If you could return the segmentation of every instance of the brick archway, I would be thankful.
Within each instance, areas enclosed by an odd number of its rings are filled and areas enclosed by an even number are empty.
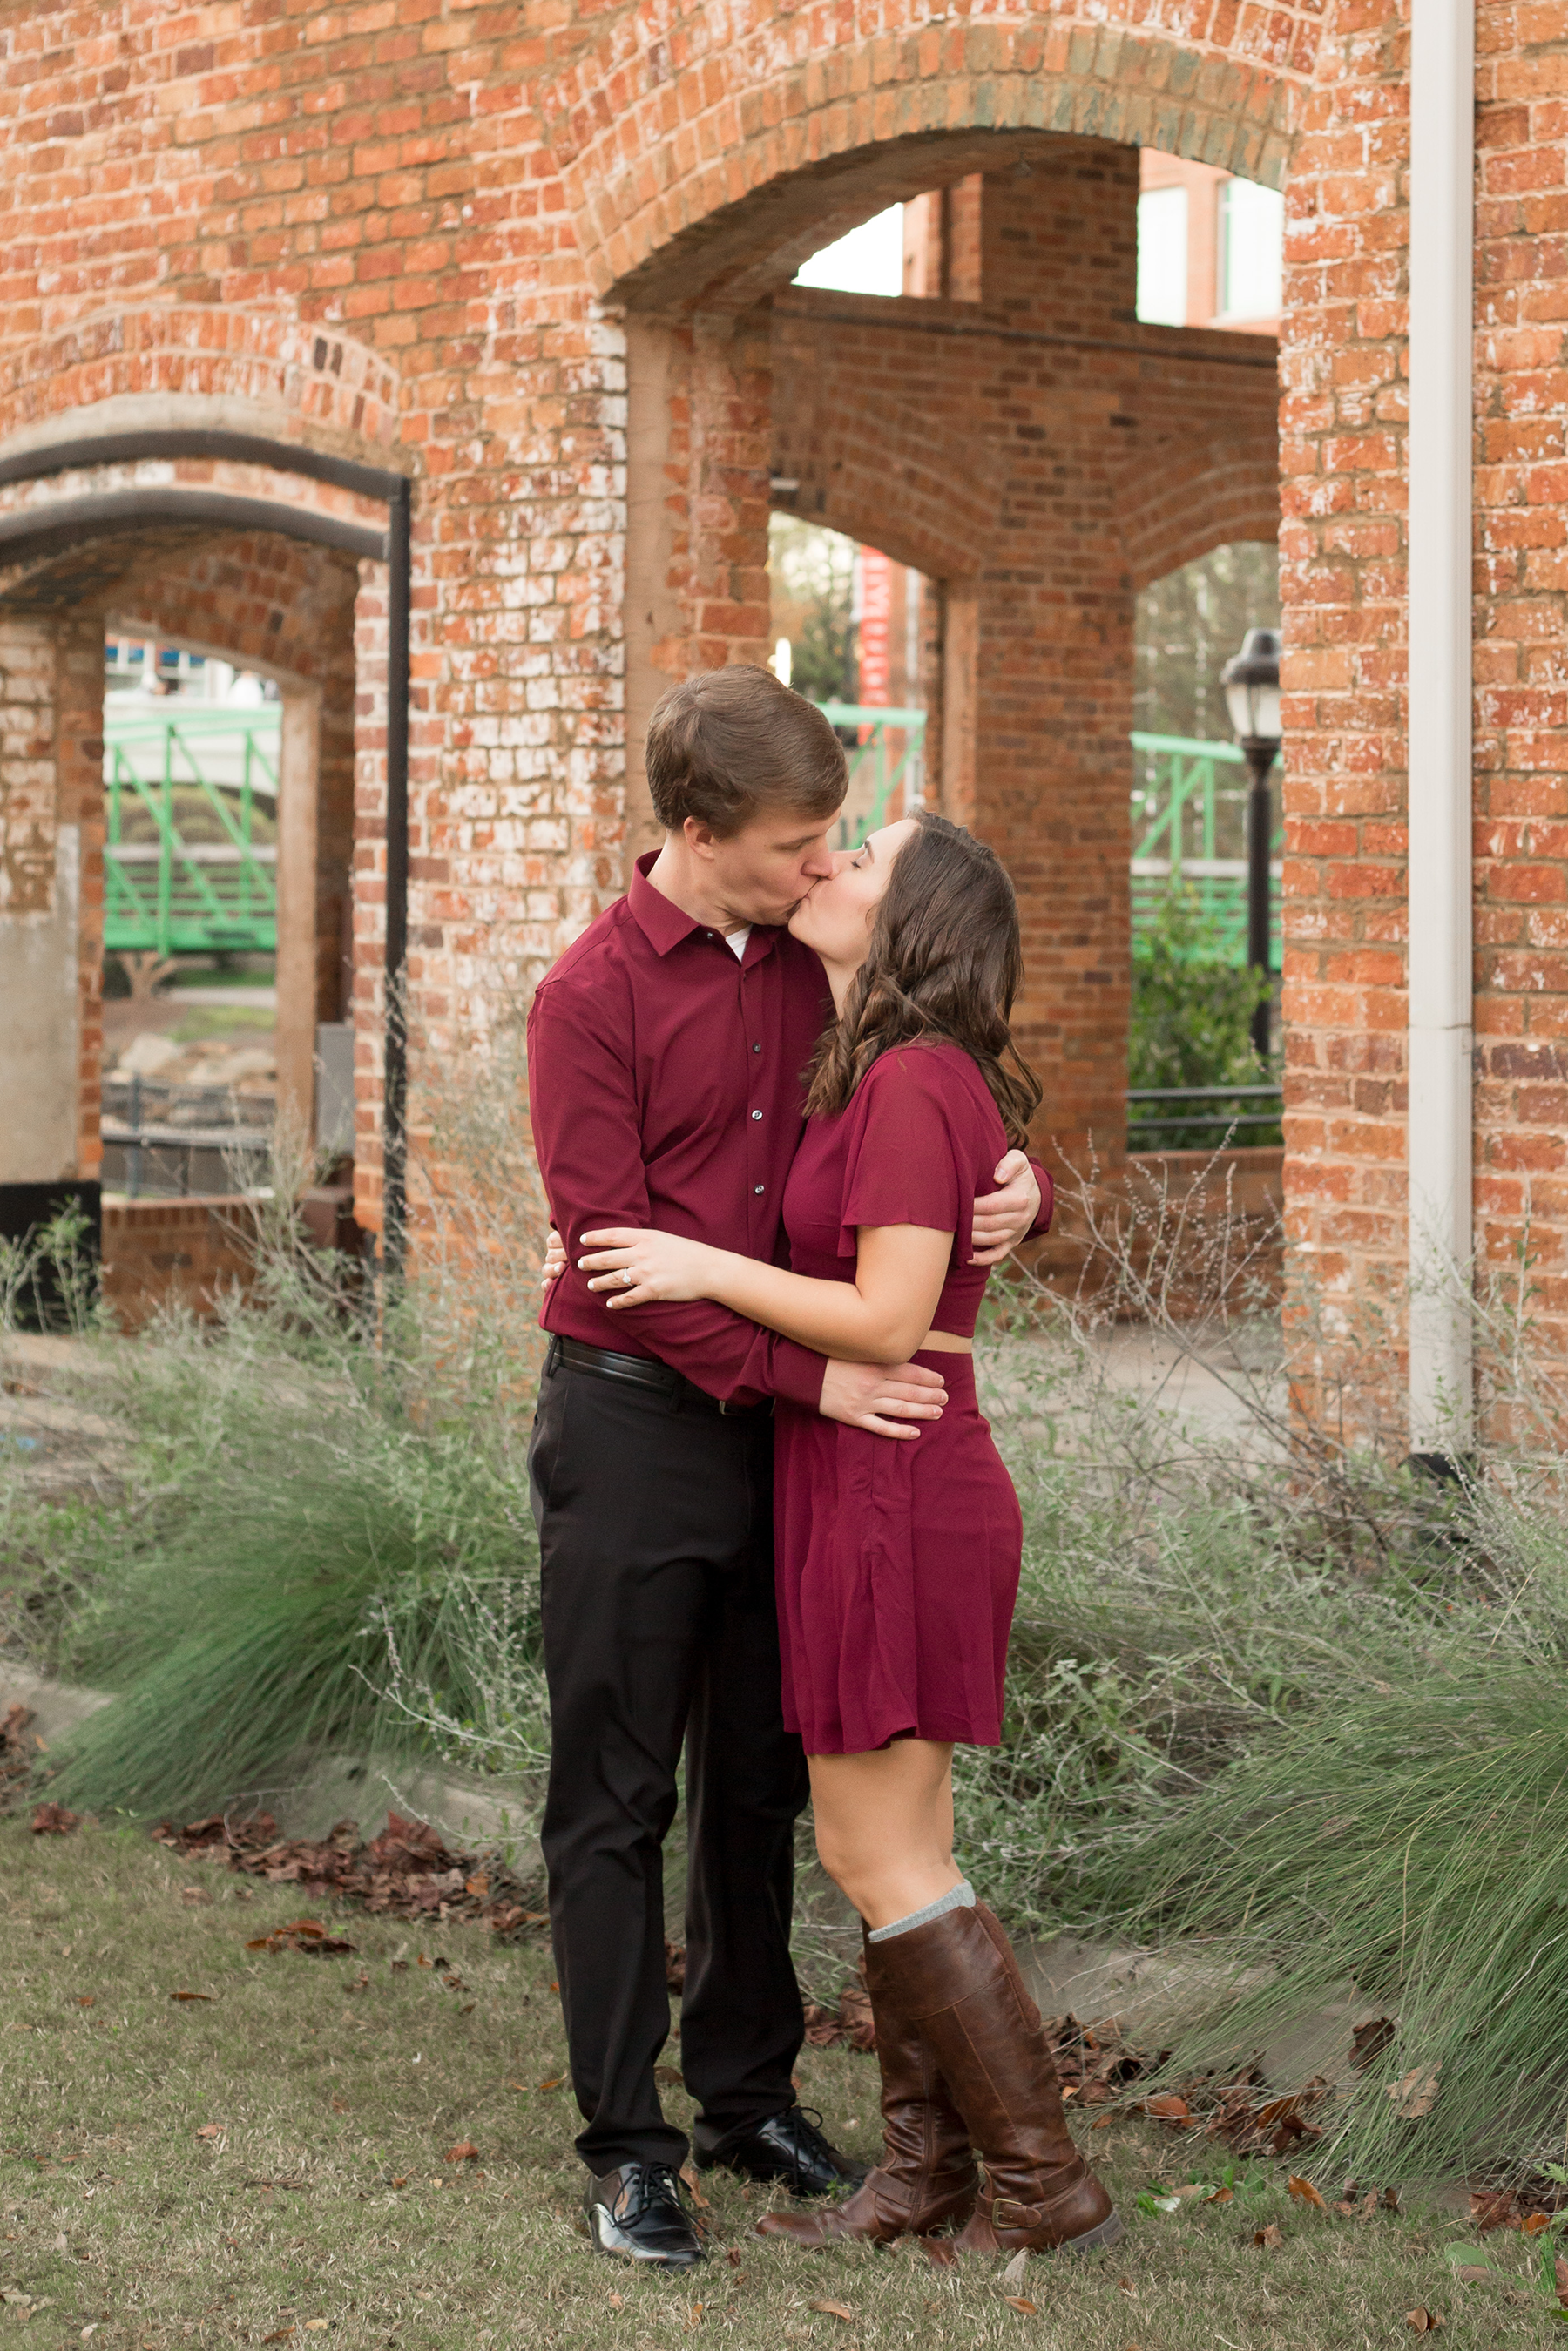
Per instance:
[[[380,464],[395,439],[399,377],[388,361],[357,339],[334,329],[313,329],[290,310],[151,303],[143,307],[106,308],[0,357],[0,456],[58,438],[68,417],[84,433],[175,428],[241,431],[294,439]]]
[[[1124,544],[1134,590],[1139,590],[1221,546],[1238,541],[1278,542],[1281,523],[1277,436],[1271,431],[1183,452],[1167,444],[1155,464],[1128,469],[1122,481],[1120,500]]]
[[[340,920],[324,940],[319,917],[324,850],[339,897],[362,898],[355,931],[382,933],[386,963],[402,967],[406,933],[408,476],[371,463],[329,413],[336,392],[315,403],[317,442],[256,433],[277,409],[225,392],[111,392],[101,402],[44,419],[0,447],[0,605],[10,651],[37,681],[52,779],[18,791],[16,775],[0,775],[5,831],[27,834],[29,887],[41,916],[78,925],[76,1037],[56,1039],[56,1061],[76,1060],[78,1170],[97,1165],[98,951],[101,942],[100,786],[97,767],[104,622],[112,610],[155,632],[268,670],[284,684],[284,800],[294,812],[279,843],[279,1082],[308,1122],[322,965],[336,966]],[[382,1152],[356,1171],[367,1208],[383,1209],[390,1247],[402,1246],[405,1046],[401,1027],[387,1033],[378,1077],[385,1132]],[[385,815],[361,827],[364,857],[351,884],[355,761]],[[287,392],[273,351],[251,391]],[[58,881],[62,850],[71,865],[68,888]],[[10,911],[26,911],[10,887]]]
[[[808,254],[882,206],[1003,160],[1026,161],[1040,134],[1090,136],[1186,153],[1277,185],[1283,178],[1321,36],[1322,8],[1301,4],[1217,12],[1229,37],[1217,37],[1213,9],[1186,5],[1169,12],[1171,30],[1150,31],[1142,0],[1011,8],[965,20],[933,22],[921,0],[895,0],[850,33],[824,0],[792,16],[728,19],[679,1],[622,16],[546,85],[539,110],[588,273],[598,293],[646,308],[740,308],[786,283]]]

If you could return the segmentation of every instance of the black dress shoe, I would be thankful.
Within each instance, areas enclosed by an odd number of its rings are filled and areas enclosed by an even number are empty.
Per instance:
[[[722,2166],[747,2179],[762,2183],[783,2182],[798,2197],[824,2197],[858,2185],[867,2175],[868,2167],[835,2149],[821,2133],[820,2115],[813,2120],[798,2105],[779,2115],[728,2136],[707,2155],[695,2158],[699,2170]]]
[[[600,2178],[590,2177],[585,2203],[588,2226],[597,2252],[605,2255],[666,2269],[687,2269],[705,2260],[705,2253],[683,2201],[677,2174],[667,2165],[629,2163]]]

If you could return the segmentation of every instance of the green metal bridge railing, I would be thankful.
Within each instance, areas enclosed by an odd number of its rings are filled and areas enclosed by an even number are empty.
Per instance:
[[[105,783],[108,809],[106,946],[111,951],[172,954],[277,949],[276,846],[256,833],[277,831],[280,705],[204,705],[183,701],[152,704],[110,695],[105,706]],[[1223,945],[1241,960],[1246,941],[1245,761],[1233,745],[1136,732],[1131,737],[1134,845],[1131,871],[1134,932],[1152,924],[1164,893],[1178,880],[1191,888]],[[918,766],[927,718],[923,710],[831,701],[821,705],[832,726],[859,738],[850,748],[850,792],[836,846],[853,848],[884,821],[893,797]],[[201,811],[216,840],[187,841],[193,810]]]
[[[1221,945],[1240,963],[1247,959],[1247,861],[1245,852],[1245,809],[1249,779],[1244,755],[1232,744],[1134,732],[1130,738],[1134,755],[1133,810],[1134,843],[1131,869],[1133,929],[1135,935],[1153,925],[1161,898],[1175,883],[1190,889]],[[1282,831],[1276,830],[1271,901],[1272,968],[1280,968],[1281,918],[1279,852],[1282,849]]]
[[[1243,754],[1232,744],[1138,732],[1129,737],[1134,757],[1133,810],[1134,845],[1131,867],[1133,927],[1135,935],[1153,925],[1162,898],[1175,882],[1190,888],[1222,947],[1244,961],[1247,934],[1247,867],[1244,827],[1248,776]],[[850,752],[850,789],[836,846],[853,849],[885,820],[889,802],[922,751],[926,717],[925,711],[831,701],[820,705],[835,727],[859,737]],[[1274,894],[1274,968],[1279,967],[1280,910],[1278,887]],[[903,735],[902,750],[890,738]]]
[[[104,776],[107,807],[105,946],[110,951],[180,954],[222,951],[275,951],[277,943],[276,846],[256,838],[258,813],[265,831],[277,831],[280,705],[118,705],[111,695],[105,704]],[[197,813],[214,840],[187,840]]]

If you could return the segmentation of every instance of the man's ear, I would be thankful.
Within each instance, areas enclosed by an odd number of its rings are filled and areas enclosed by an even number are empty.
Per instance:
[[[706,823],[689,816],[684,820],[683,838],[689,853],[706,862],[712,862],[716,837],[712,827]]]

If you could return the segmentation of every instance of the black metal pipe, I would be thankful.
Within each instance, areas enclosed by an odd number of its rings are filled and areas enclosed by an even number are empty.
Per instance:
[[[391,469],[375,467],[298,444],[225,431],[176,428],[124,432],[111,434],[84,435],[0,457],[0,485],[101,465],[185,457],[246,463],[294,473],[389,504],[406,477]]]
[[[406,976],[409,853],[408,825],[408,725],[411,571],[411,502],[406,479],[390,502],[388,537],[389,565],[386,759],[386,806],[383,1097],[382,1251],[387,1273],[394,1279],[402,1270],[406,1239],[407,979]]]
[[[1273,799],[1270,778],[1279,747],[1270,740],[1247,739],[1241,744],[1251,773],[1247,818],[1248,887],[1248,963],[1266,978],[1271,977],[1271,860],[1273,831]],[[1271,1042],[1271,1000],[1265,995],[1252,1012],[1251,1040],[1260,1061],[1268,1061]]]
[[[15,562],[59,542],[78,544],[94,538],[120,536],[158,521],[195,528],[275,532],[374,560],[387,560],[386,534],[367,526],[288,506],[282,500],[245,497],[210,490],[160,485],[54,500],[48,505],[0,515],[0,562]]]

